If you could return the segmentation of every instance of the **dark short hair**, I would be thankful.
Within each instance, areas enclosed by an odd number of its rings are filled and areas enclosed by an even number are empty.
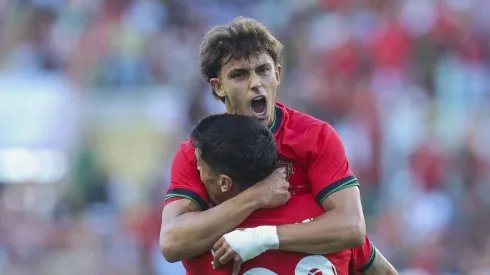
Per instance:
[[[211,168],[215,172],[229,176],[237,185],[240,190],[242,191],[262,180],[273,172],[277,157],[276,142],[270,130],[260,121],[254,117],[230,114],[218,114],[209,116],[200,121],[193,129],[191,135],[191,141],[195,148],[199,149],[202,158]]]
[[[231,59],[238,60],[243,58],[247,58],[252,55],[259,55],[266,52],[273,60],[277,64],[279,61],[283,46],[271,33],[263,24],[251,18],[237,17],[230,23],[226,25],[218,25],[209,30],[204,37],[200,46],[200,64],[201,72],[207,81],[218,77],[222,67]],[[220,98],[213,89],[213,95],[224,102],[224,98]],[[223,61],[225,57],[229,57],[228,61]]]

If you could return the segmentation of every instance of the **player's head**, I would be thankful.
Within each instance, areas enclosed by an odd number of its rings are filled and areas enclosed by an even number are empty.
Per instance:
[[[196,149],[197,164],[201,179],[205,185],[211,198],[214,203],[221,203],[265,178],[273,172],[275,163],[277,159],[276,144],[271,132],[266,126],[254,117],[226,114],[208,116],[200,121],[193,129],[191,135],[191,141]]]
[[[200,48],[200,62],[201,72],[212,87],[213,95],[225,103],[228,112],[241,115],[254,116],[268,125],[274,120],[274,104],[281,74],[281,67],[279,63],[281,52],[283,46],[268,30],[265,26],[253,19],[239,17],[226,25],[220,25],[213,28],[204,36]]]

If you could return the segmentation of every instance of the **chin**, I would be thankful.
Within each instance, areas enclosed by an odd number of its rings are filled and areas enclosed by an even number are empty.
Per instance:
[[[264,119],[259,120],[267,127],[269,127],[269,123],[270,125],[269,120],[265,119]]]

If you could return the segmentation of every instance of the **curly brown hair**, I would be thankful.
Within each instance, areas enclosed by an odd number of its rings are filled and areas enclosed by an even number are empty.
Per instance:
[[[230,23],[226,25],[218,25],[209,30],[204,37],[200,46],[200,68],[201,72],[208,82],[212,78],[218,78],[221,68],[231,60],[238,60],[243,58],[247,58],[252,55],[259,55],[263,53],[267,53],[277,65],[279,61],[283,46],[271,33],[263,24],[253,19],[239,16]],[[213,96],[218,99],[224,102],[224,98],[219,97],[213,89]]]

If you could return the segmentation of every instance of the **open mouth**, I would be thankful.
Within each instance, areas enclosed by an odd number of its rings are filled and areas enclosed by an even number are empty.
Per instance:
[[[256,116],[260,118],[261,116],[265,115],[265,114],[267,110],[266,100],[265,96],[256,96],[258,97],[254,97],[251,102],[251,107],[254,112],[256,115]]]

